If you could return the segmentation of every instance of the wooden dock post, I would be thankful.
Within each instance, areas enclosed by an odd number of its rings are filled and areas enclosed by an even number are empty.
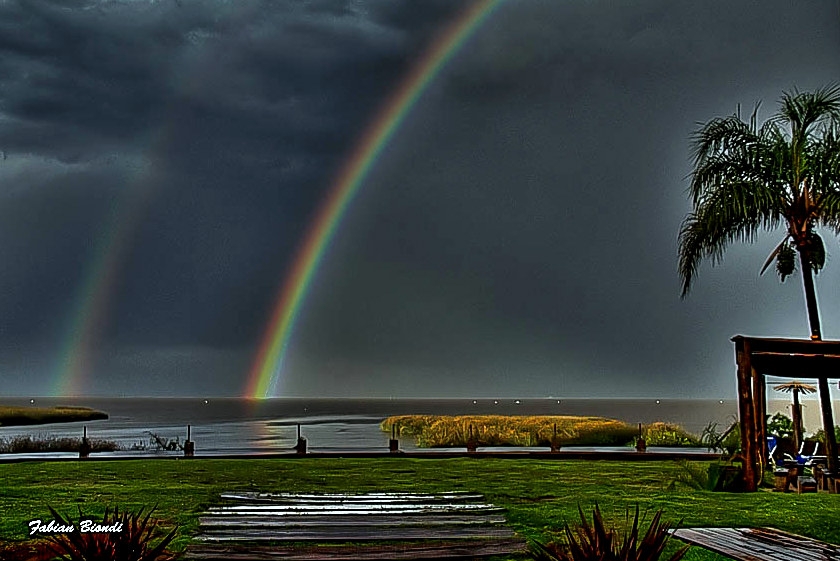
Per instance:
[[[79,458],[84,459],[88,458],[91,451],[91,447],[87,437],[87,431],[85,425],[83,428],[83,436],[82,441],[80,445],[79,452]]]
[[[195,450],[195,443],[191,439],[191,425],[188,425],[187,429],[187,438],[184,444],[184,457],[193,457]]]
[[[391,438],[389,441],[389,452],[393,454],[400,453],[399,444],[398,434],[397,430],[396,425],[392,425],[392,431]]]
[[[294,448],[298,455],[305,455],[307,452],[307,439],[301,436],[301,427],[299,423],[297,426],[297,443]]]
[[[559,452],[560,447],[560,443],[557,437],[557,425],[558,424],[554,423],[553,428],[553,435],[550,444],[550,450],[553,454]]]
[[[642,424],[639,422],[639,434],[636,445],[636,450],[641,453],[646,451],[646,441],[643,436],[642,428]]]
[[[473,426],[471,423],[469,426],[469,433],[467,443],[467,453],[473,453],[477,451],[477,444],[475,439],[473,435]]]

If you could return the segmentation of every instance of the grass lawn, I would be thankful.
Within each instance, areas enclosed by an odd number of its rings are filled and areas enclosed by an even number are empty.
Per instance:
[[[157,515],[168,526],[176,523],[182,526],[175,547],[183,548],[197,528],[199,514],[212,505],[219,504],[222,491],[249,490],[284,492],[350,492],[393,491],[438,492],[459,490],[483,493],[492,502],[508,509],[508,517],[514,528],[529,538],[549,540],[558,535],[564,521],[576,519],[578,503],[589,511],[597,500],[604,515],[623,524],[625,509],[639,504],[642,510],[665,509],[664,520],[683,520],[683,526],[770,526],[840,545],[840,495],[814,494],[784,494],[765,491],[748,494],[712,493],[682,487],[672,491],[667,488],[682,468],[671,461],[636,462],[470,458],[445,459],[369,458],[356,459],[292,458],[286,459],[208,460],[162,460],[31,462],[0,465],[0,540],[26,540],[29,519],[50,520],[47,504],[66,514],[101,514],[106,504],[131,509],[157,504]],[[725,559],[693,547],[685,560],[720,560]]]

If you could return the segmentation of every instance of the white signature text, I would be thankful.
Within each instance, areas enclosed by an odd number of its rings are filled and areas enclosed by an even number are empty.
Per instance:
[[[37,533],[42,534],[63,534],[76,532],[77,528],[73,524],[67,525],[61,524],[52,519],[46,523],[39,519],[29,521],[30,536]],[[118,533],[123,531],[123,525],[120,521],[110,525],[99,524],[92,520],[83,520],[79,522],[78,532],[83,533]]]

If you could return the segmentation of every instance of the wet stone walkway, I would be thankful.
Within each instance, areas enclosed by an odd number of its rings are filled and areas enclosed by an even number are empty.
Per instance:
[[[200,518],[200,532],[197,539],[204,543],[188,547],[185,559],[194,561],[285,560],[368,560],[471,559],[526,551],[526,543],[507,526],[502,509],[486,502],[483,495],[459,492],[436,494],[384,493],[355,494],[296,494],[226,493],[221,496],[228,504],[211,509]]]

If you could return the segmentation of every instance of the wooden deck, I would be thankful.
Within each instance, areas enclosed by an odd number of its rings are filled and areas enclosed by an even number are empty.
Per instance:
[[[769,528],[686,528],[673,531],[673,536],[690,544],[699,546],[738,561],[840,561],[840,547],[809,538]]]
[[[526,551],[526,544],[506,524],[502,509],[486,502],[482,495],[467,493],[418,494],[376,493],[358,495],[336,494],[297,494],[225,493],[220,497],[229,504],[209,509],[200,519],[200,533],[196,538],[205,544],[189,546],[184,559],[195,561],[282,560],[296,561],[353,560],[471,559]]]

